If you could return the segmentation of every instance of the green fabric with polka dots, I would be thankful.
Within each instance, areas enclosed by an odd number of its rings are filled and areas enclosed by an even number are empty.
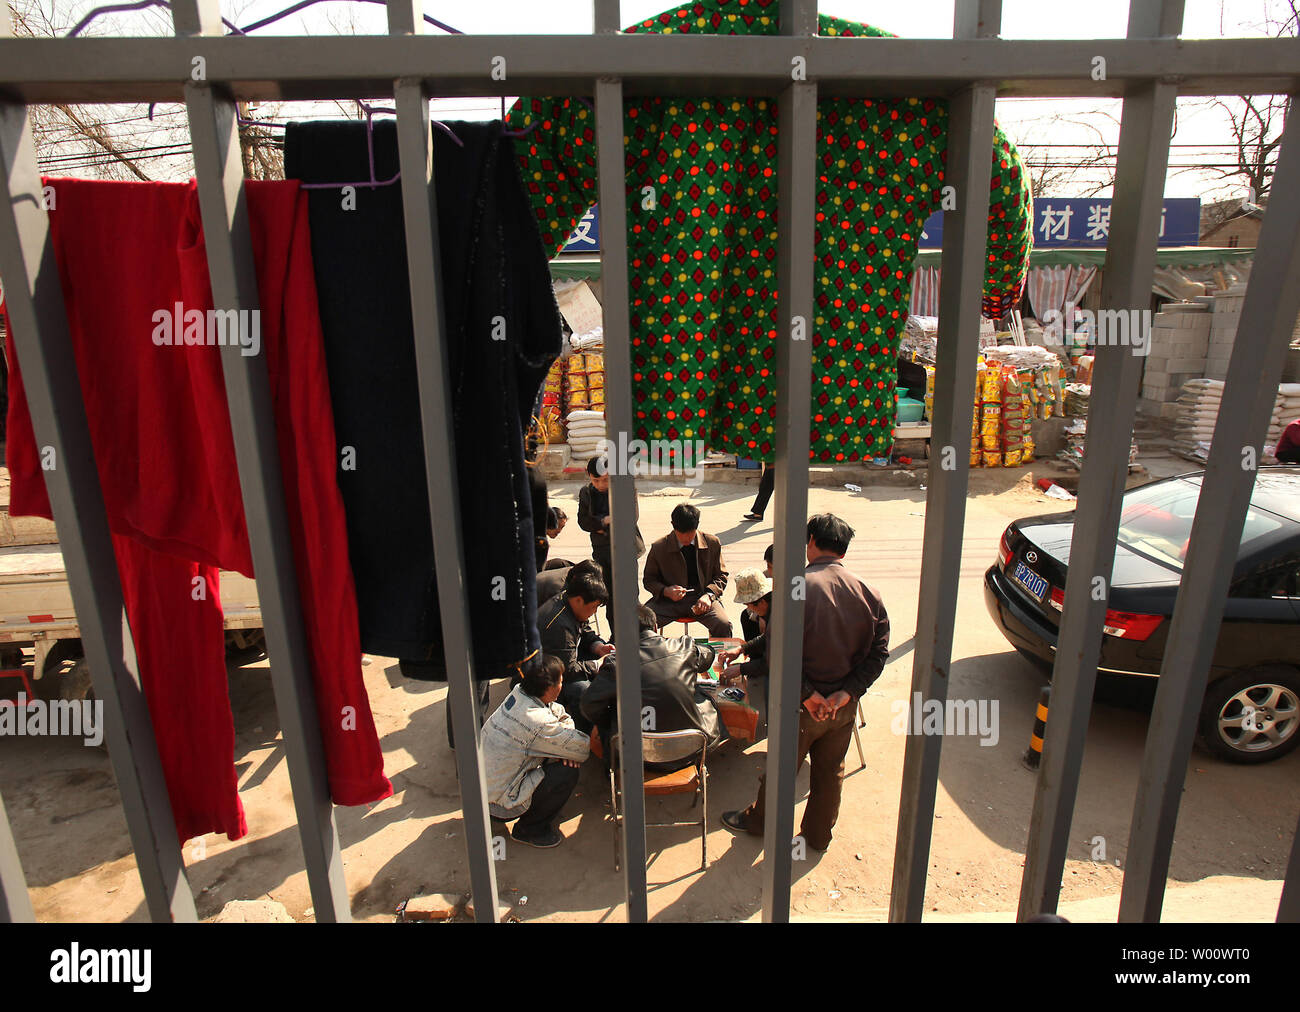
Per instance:
[[[777,262],[777,112],[775,100],[752,98],[635,98],[625,102],[625,137],[633,404],[637,439],[695,440],[757,460],[774,462]],[[948,106],[941,98],[825,99],[818,104],[815,311],[812,327],[811,461],[836,463],[886,455],[893,444],[897,350],[909,310],[912,267],[924,221],[942,205]],[[523,98],[509,111],[509,128],[530,131],[515,142],[522,176],[548,248],[559,251],[597,195],[594,113],[578,98]],[[1018,151],[999,129],[994,137],[983,313],[997,318],[1019,304],[1032,242],[1028,177]],[[699,0],[638,23],[627,32],[777,35],[778,0]],[[820,35],[890,37],[879,29],[819,15]]]

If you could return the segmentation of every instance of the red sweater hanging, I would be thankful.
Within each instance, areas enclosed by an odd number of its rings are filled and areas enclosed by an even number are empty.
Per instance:
[[[56,196],[49,218],[90,430],[142,677],[180,839],[221,831],[233,840],[247,832],[233,766],[234,731],[228,696],[218,569],[254,576],[218,347],[204,342],[212,338],[212,299],[195,184],[131,183],[46,179]],[[391,795],[361,672],[356,607],[341,498],[335,480],[337,459],[310,248],[306,202],[296,181],[246,184],[260,301],[260,316],[245,318],[240,327],[248,351],[267,355],[286,501],[331,794],[335,803],[355,806]],[[51,517],[25,395],[9,341],[8,464],[12,478],[11,512]]]

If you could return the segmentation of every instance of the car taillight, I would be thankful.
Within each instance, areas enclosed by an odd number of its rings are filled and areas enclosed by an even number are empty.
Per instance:
[[[1107,609],[1103,628],[1106,635],[1135,640],[1146,640],[1163,620],[1163,616],[1132,613]]]
[[[1062,588],[1052,587],[1050,592],[1049,599],[1049,604],[1059,612],[1063,612],[1064,596],[1064,592]]]
[[[1010,527],[1002,533],[999,543],[999,551],[1000,565],[1004,570],[1012,556],[1012,551],[1009,546],[1007,539],[1007,535]]]

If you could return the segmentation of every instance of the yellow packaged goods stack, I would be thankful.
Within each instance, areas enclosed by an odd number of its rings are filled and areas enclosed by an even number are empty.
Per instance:
[[[1022,460],[1024,434],[1027,428],[1021,380],[1017,371],[1009,367],[1004,367],[1002,371],[1002,440],[1003,466],[1010,467],[1020,466]]]
[[[561,397],[563,385],[564,360],[558,357],[551,367],[544,381],[540,424],[547,443],[561,443],[566,439],[561,417]]]
[[[576,353],[566,358],[565,385],[565,400],[566,414],[575,410],[588,410],[590,405],[584,353]]]
[[[1015,467],[1030,463],[1036,458],[1036,447],[1032,432],[1032,422],[1064,414],[1064,395],[1061,389],[1061,368],[1057,366],[1015,364],[1006,361],[1006,348],[991,348],[978,360],[970,463],[972,467]],[[1012,349],[1019,353],[1025,349]]]
[[[1004,465],[1001,445],[1002,385],[1001,369],[996,365],[988,365],[980,374],[980,438],[982,467],[1000,467]]]
[[[980,430],[981,408],[981,396],[986,368],[985,364],[980,360],[978,367],[972,416],[971,433],[970,467],[977,467],[981,466],[981,439]]]
[[[590,410],[603,412],[605,404],[605,378],[603,362],[603,355],[597,351],[590,351],[583,354],[587,378],[587,386]]]

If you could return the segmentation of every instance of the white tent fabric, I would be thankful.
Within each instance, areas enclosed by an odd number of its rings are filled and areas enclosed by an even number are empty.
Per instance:
[[[1052,310],[1063,315],[1067,303],[1077,306],[1096,276],[1097,268],[1092,266],[1068,265],[1064,266],[1042,266],[1030,268],[1028,282],[1028,296],[1036,319],[1042,321],[1046,313]]]
[[[912,287],[909,313],[913,316],[937,317],[939,305],[940,269],[935,266],[922,266],[915,269],[912,276]]]

